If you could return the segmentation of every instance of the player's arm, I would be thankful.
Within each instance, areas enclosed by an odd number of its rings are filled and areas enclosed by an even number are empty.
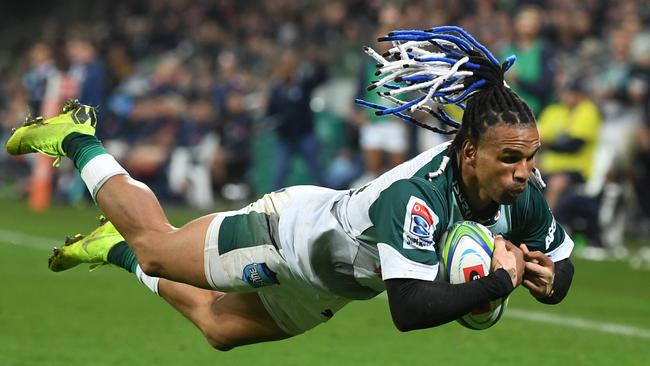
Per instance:
[[[531,252],[525,244],[520,245],[526,261],[526,267],[523,284],[536,299],[541,302],[547,304],[556,304],[562,301],[568,293],[573,278],[574,268],[572,263],[568,257],[557,262],[553,262],[550,257],[539,251],[535,251]]]
[[[399,330],[404,331],[434,327],[457,319],[484,304],[494,300],[508,296],[521,281],[521,273],[517,274],[517,260],[524,262],[522,257],[517,259],[513,252],[506,251],[506,241],[500,237],[495,242],[496,247],[493,257],[493,269],[489,275],[463,284],[454,284],[438,281],[434,282],[417,279],[395,278],[385,280],[390,309],[394,323]]]
[[[569,257],[574,245],[570,237],[556,221],[546,203],[541,191],[531,184],[525,197],[521,197],[519,202],[515,203],[515,211],[513,217],[513,226],[523,229],[514,233],[512,240],[520,244],[526,263],[526,268],[523,284],[538,301],[547,304],[557,304],[565,298],[569,291],[574,273],[574,267]]]
[[[480,305],[507,295],[520,283],[523,272],[523,256],[519,250],[510,252],[505,249],[506,242],[501,238],[499,251],[495,251],[496,258],[494,272],[488,276],[465,284],[454,285],[444,282],[434,282],[438,273],[439,264],[437,259],[435,238],[440,236],[439,230],[445,230],[447,221],[443,199],[431,186],[429,182],[410,179],[396,182],[383,192],[370,208],[369,213],[374,225],[381,264],[382,277],[386,286],[392,317],[397,328],[404,331],[431,327],[455,320]],[[519,253],[519,274],[517,270],[517,260],[514,253]]]

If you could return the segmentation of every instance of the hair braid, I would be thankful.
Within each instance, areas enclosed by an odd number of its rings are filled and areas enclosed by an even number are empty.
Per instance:
[[[502,65],[489,50],[461,28],[453,26],[444,26],[425,30],[396,30],[378,40],[392,42],[393,48],[381,55],[367,46],[363,50],[377,62],[377,76],[382,78],[372,82],[368,90],[377,90],[378,95],[393,105],[389,107],[356,98],[356,103],[376,110],[377,115],[391,114],[415,125],[437,133],[456,134],[451,149],[459,149],[467,138],[476,143],[489,127],[501,123],[509,125],[526,125],[536,123],[530,107],[505,83],[504,74],[515,63],[515,57],[510,55]],[[426,112],[448,128],[442,129],[419,121],[410,114],[416,111]],[[445,105],[455,105],[464,110],[462,123],[449,116],[445,110]],[[448,161],[444,161],[438,170],[430,174],[430,180],[441,174]],[[402,100],[398,96],[407,97]]]

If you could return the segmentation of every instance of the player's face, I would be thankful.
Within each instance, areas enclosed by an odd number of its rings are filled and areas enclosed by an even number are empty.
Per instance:
[[[538,131],[535,125],[515,126],[501,123],[488,128],[481,137],[477,145],[474,166],[480,195],[502,204],[512,204],[525,189],[529,178],[535,165],[534,158],[540,146],[540,140]]]

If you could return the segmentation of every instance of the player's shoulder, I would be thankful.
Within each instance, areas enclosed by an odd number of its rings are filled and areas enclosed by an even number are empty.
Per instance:
[[[401,179],[394,182],[385,190],[381,193],[378,201],[381,202],[383,207],[390,206],[402,207],[411,206],[416,202],[424,207],[429,208],[437,212],[445,212],[448,206],[446,196],[432,181],[419,177],[412,177]]]
[[[387,194],[397,198],[398,197],[406,198],[413,195],[417,195],[426,198],[430,196],[434,197],[440,194],[439,190],[436,184],[431,181],[421,177],[414,176],[414,177],[397,180],[390,185],[386,190],[382,192],[382,195]]]

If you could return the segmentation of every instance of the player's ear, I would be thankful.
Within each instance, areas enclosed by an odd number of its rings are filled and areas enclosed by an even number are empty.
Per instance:
[[[461,152],[461,158],[465,164],[472,166],[476,165],[475,164],[477,151],[476,144],[469,139],[465,139],[462,145]]]

